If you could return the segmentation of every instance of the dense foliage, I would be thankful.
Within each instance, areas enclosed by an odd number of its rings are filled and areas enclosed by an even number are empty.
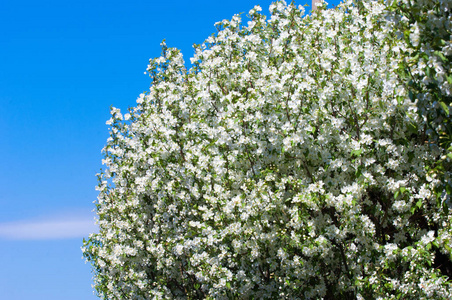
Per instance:
[[[151,60],[148,71],[152,79],[150,91],[138,97],[137,106],[124,115],[117,109],[112,109],[111,135],[104,150],[106,169],[99,175],[98,222],[101,232],[90,236],[83,249],[85,257],[93,264],[97,294],[107,299],[452,299],[451,163],[452,159],[451,94],[452,22],[450,13],[452,1],[405,0],[395,1],[350,0],[333,9],[320,8],[310,16],[304,16],[304,8],[280,1],[270,5],[271,18],[267,20],[258,6],[249,12],[250,21],[244,26],[239,15],[216,24],[218,32],[196,47],[191,70],[186,70],[181,52],[164,44],[162,57]]]

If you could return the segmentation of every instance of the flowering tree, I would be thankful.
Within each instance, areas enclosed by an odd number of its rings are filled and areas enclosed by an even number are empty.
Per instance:
[[[216,24],[218,31],[195,49],[191,70],[186,70],[181,52],[162,43],[163,55],[151,61],[148,70],[152,80],[151,90],[137,99],[137,106],[124,115],[117,109],[112,108],[111,135],[104,150],[106,168],[99,177],[97,209],[100,232],[90,236],[83,249],[85,257],[93,264],[97,294],[106,299],[452,299],[451,174],[452,144],[451,108],[452,6],[451,1],[402,0],[395,1],[350,0],[333,9],[321,5],[311,16],[304,16],[304,9],[281,1],[270,5],[271,18],[267,20],[257,6],[249,12],[250,21],[244,26],[239,15]]]

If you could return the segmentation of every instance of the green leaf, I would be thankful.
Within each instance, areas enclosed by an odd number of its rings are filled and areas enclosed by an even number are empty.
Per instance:
[[[447,58],[439,51],[435,51],[434,54],[436,54],[443,62],[447,62]]]
[[[423,199],[419,199],[416,204],[417,207],[420,208],[421,208],[423,203],[422,200]]]
[[[439,102],[440,106],[442,107],[446,114],[447,115],[449,115],[449,109],[447,105],[443,102]]]
[[[452,186],[450,184],[446,184],[446,193],[450,195],[452,194]]]
[[[351,156],[359,157],[363,150],[361,149],[357,149],[359,150],[352,150],[351,152]]]
[[[362,174],[362,169],[361,171],[362,167],[360,166],[359,165],[355,173],[355,175],[358,179]]]
[[[413,152],[409,152],[408,155],[408,163],[411,163],[415,156]]]
[[[452,84],[452,75],[447,75],[446,77],[449,84]]]
[[[409,123],[407,127],[407,128],[411,133],[416,134],[418,133],[418,129],[417,125],[413,123]]]

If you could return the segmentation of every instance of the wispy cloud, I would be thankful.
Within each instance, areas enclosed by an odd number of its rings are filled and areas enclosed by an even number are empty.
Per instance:
[[[33,220],[24,220],[0,223],[0,239],[17,240],[45,240],[66,239],[88,237],[90,233],[97,232],[98,229],[91,214],[82,214],[78,213],[70,214],[66,213]]]

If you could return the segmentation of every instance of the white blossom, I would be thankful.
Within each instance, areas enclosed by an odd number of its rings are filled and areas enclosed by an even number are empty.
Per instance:
[[[114,107],[108,122],[110,136],[104,149],[103,170],[99,175],[97,210],[100,231],[84,243],[83,254],[94,266],[94,286],[103,299],[399,299],[452,299],[450,271],[441,264],[450,264],[452,239],[450,144],[449,140],[451,79],[450,52],[450,1],[412,1],[348,0],[333,9],[327,9],[326,2],[320,2],[317,12],[306,16],[303,8],[281,1],[271,4],[269,20],[257,6],[251,10],[245,27],[239,14],[217,23],[218,32],[196,47],[188,71],[179,50],[162,43],[163,56],[151,60],[146,72],[153,82],[149,90],[138,97],[136,106],[124,114]]]

